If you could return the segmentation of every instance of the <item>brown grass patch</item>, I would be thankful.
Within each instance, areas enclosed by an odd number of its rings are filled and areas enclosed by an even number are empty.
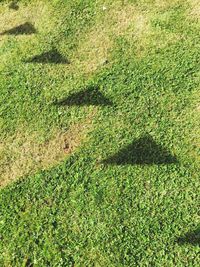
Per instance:
[[[154,2],[156,8],[161,11],[163,11],[169,8],[174,6],[176,4],[180,2],[180,0],[155,0],[155,4]]]
[[[190,7],[189,16],[196,19],[200,19],[200,4],[199,0],[188,0],[189,2]]]
[[[29,135],[25,132],[18,132],[16,135],[9,138],[0,144],[0,187],[3,187],[15,180],[28,174],[34,173],[38,170],[43,169],[47,169],[65,159],[65,157],[69,155],[75,151],[75,149],[79,147],[81,143],[85,138],[92,125],[93,112],[84,121],[73,125],[70,128],[67,132],[62,132],[59,130],[55,130],[51,138],[51,139],[43,143],[38,142],[39,137],[37,133],[33,135]]]
[[[24,23],[29,22],[40,28],[40,32],[44,27],[45,32],[48,29],[53,27],[52,19],[50,20],[51,16],[51,12],[52,12],[50,7],[51,6],[44,2],[46,1],[41,1],[37,0],[39,1],[34,1],[34,2],[27,5],[24,5],[20,3],[20,7],[18,11],[17,12],[9,9],[7,4],[2,5],[0,9],[0,32],[2,32],[9,29],[17,26]],[[48,23],[44,24],[45,20]]]
[[[179,0],[173,0],[169,1],[165,0],[157,0],[152,6],[152,4],[143,9],[133,4],[119,4],[119,2],[115,2],[111,5],[107,7],[102,11],[103,15],[99,18],[98,22],[84,37],[80,44],[75,56],[74,62],[79,71],[85,73],[92,73],[104,65],[104,63],[108,61],[110,52],[114,49],[115,39],[120,36],[124,36],[130,43],[134,45],[135,51],[135,55],[139,58],[145,55],[150,47],[154,44],[158,47],[162,48],[171,43],[179,41],[182,37],[176,34],[159,31],[159,32],[151,27],[151,20],[154,19],[158,12],[174,6]]]
[[[32,1],[28,5],[22,4],[24,3],[19,3],[20,8],[16,12],[8,8],[8,3],[0,5],[0,33],[2,33],[16,27],[24,24],[28,22],[32,24],[36,31],[40,33],[45,33],[46,35],[54,29],[54,16],[52,16],[53,11],[50,4],[44,1],[35,0],[37,1]],[[25,51],[30,51],[34,47],[38,45],[38,34],[37,34],[8,36],[6,35],[0,35],[0,50],[9,38],[15,38],[15,40],[20,40],[17,45],[25,54]],[[2,68],[4,64],[8,64],[8,62],[12,61],[12,57],[11,53],[12,49],[9,49],[1,55],[1,62],[0,67]],[[19,49],[16,49],[15,54],[19,53]]]
[[[133,5],[130,4],[123,6],[115,3],[111,6],[110,6],[101,12],[103,13],[98,22],[86,35],[82,41],[79,46],[78,51],[76,51],[76,63],[75,65],[80,67],[80,71],[82,68],[87,74],[96,70],[96,69],[104,64],[108,58],[110,49],[113,49],[115,38],[121,35],[126,36],[134,40],[140,40],[148,31],[149,26],[148,22],[148,18],[147,14],[140,11]]]

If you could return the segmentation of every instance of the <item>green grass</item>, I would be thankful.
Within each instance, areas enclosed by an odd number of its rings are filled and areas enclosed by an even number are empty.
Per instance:
[[[199,196],[200,132],[199,122],[200,110],[199,94],[200,68],[200,18],[192,10],[192,1],[173,0],[169,1],[138,0],[128,1],[85,1],[81,0],[69,1],[18,1],[19,11],[8,10],[9,1],[0,1],[0,33],[28,21],[37,29],[37,33],[32,35],[0,35],[0,139],[0,169],[2,187],[0,194],[0,266],[167,266],[200,266]],[[48,64],[26,63],[27,59],[56,48],[61,55],[69,60],[70,64]],[[75,93],[95,89],[99,90],[99,96],[94,94],[90,97],[84,96],[82,100],[89,105],[81,105],[80,99],[75,99],[80,105],[59,105]],[[75,142],[67,153],[58,157],[59,144],[55,136],[66,136],[69,142]],[[114,156],[117,164],[107,160]]]

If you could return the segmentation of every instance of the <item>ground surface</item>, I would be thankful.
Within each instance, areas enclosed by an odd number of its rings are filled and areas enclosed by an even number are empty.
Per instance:
[[[0,1],[0,186],[0,266],[187,266],[200,266],[200,229],[199,222],[200,186],[199,174],[200,158],[200,103],[199,99],[200,63],[200,10],[198,0],[135,0],[125,1],[99,0],[47,1]]]

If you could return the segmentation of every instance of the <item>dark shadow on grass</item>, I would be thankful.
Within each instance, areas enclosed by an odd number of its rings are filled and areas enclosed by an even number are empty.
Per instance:
[[[112,104],[112,102],[107,98],[99,91],[98,87],[92,86],[90,87],[75,93],[73,93],[64,99],[61,100],[56,102],[55,104],[59,106],[87,106],[92,105],[99,106],[111,106]]]
[[[16,1],[14,1],[10,3],[9,8],[10,9],[16,10],[16,12],[19,8],[19,7]]]
[[[0,35],[28,35],[35,34],[37,32],[35,28],[31,23],[27,22],[25,23],[20,25],[13,28],[9,30],[7,30],[1,33]]]
[[[172,155],[171,154],[168,150],[164,148],[160,145],[156,143],[150,135],[146,135],[136,140],[135,140],[130,144],[112,156],[103,161],[103,163],[107,164],[120,165],[143,165],[164,164],[169,164],[176,163],[178,162],[176,157]]]
[[[177,242],[182,245],[185,244],[190,244],[196,246],[196,245],[200,246],[200,225],[195,231],[187,233],[186,235],[177,239]]]
[[[51,64],[70,64],[69,60],[67,59],[59,53],[60,52],[56,50],[58,49],[53,49],[51,50],[43,53],[39,55],[37,55],[25,61],[27,63],[34,63]]]

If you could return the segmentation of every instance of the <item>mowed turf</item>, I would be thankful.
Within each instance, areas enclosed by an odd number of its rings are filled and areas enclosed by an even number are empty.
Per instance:
[[[0,8],[0,210],[0,266],[162,266],[200,266],[200,181],[199,177],[200,155],[200,14],[197,0],[171,0],[93,1],[89,0],[59,1],[40,1],[0,1]]]

